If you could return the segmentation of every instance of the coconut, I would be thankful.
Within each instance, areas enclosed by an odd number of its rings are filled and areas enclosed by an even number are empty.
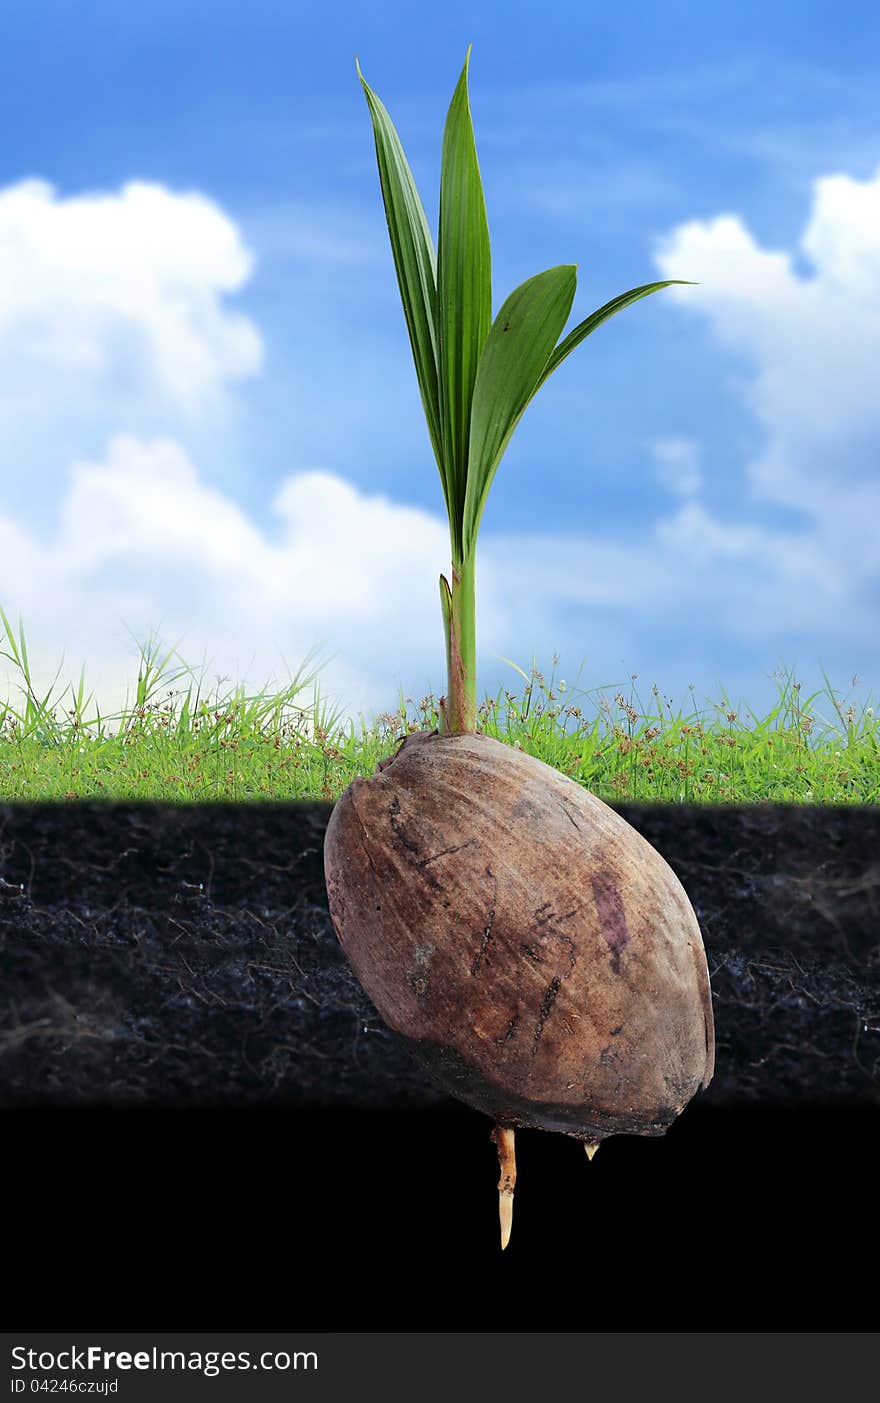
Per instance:
[[[612,1133],[662,1134],[698,1089],[708,1084],[714,1067],[713,1017],[707,964],[697,919],[680,882],[659,853],[614,811],[580,785],[535,758],[481,734],[411,734],[371,778],[355,779],[334,807],[325,839],[325,869],[332,922],[352,967],[383,1020],[401,1036],[435,1080],[454,1096],[491,1116],[502,1130],[523,1126],[558,1131],[582,1140],[591,1150]]]

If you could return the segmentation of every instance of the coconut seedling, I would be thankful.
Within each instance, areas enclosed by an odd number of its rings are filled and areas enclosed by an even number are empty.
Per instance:
[[[437,731],[412,733],[372,776],[354,780],[335,805],[325,837],[325,867],[331,919],[353,969],[384,1021],[407,1041],[416,1057],[446,1090],[492,1118],[501,1169],[499,1200],[502,1248],[509,1241],[516,1170],[514,1128],[557,1130],[582,1141],[590,1158],[604,1138],[617,1133],[660,1135],[713,1073],[714,1037],[708,972],[699,927],[683,887],[660,855],[622,818],[582,786],[537,759],[477,732],[474,570],[478,530],[492,480],[516,425],[541,386],[579,344],[618,311],[679,279],[640,285],[606,303],[562,337],[575,294],[576,266],[560,264],[525,280],[492,316],[490,241],[468,97],[469,52],[449,108],[442,148],[438,245],[436,254],[423,207],[389,113],[358,70],[371,117],[390,241],[431,444],[438,467],[451,531],[451,573],[439,579],[448,679]]]

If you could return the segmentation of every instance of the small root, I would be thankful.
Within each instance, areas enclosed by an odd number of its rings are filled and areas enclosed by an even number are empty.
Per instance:
[[[584,1147],[588,1160],[591,1161],[600,1147],[598,1142],[593,1143],[585,1142]]]
[[[499,1214],[502,1252],[507,1246],[510,1240],[512,1226],[513,1202],[516,1178],[515,1140],[513,1128],[496,1125],[491,1137],[497,1148],[500,1168],[499,1191]]]

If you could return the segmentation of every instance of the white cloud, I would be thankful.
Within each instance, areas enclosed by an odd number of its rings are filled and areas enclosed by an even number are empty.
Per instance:
[[[62,197],[44,180],[28,179],[0,190],[0,402],[6,415],[53,412],[71,404],[123,411],[148,403],[193,416],[213,406],[228,383],[258,371],[263,356],[260,336],[250,320],[228,310],[223,299],[241,289],[252,274],[252,259],[235,225],[215,203],[198,193],[175,193],[158,184],[131,181],[118,191]]]
[[[127,630],[143,641],[158,627],[166,644],[181,640],[180,653],[190,661],[212,660],[208,675],[242,676],[256,686],[297,666],[316,644],[335,654],[321,681],[353,710],[393,704],[396,681],[405,674],[417,682],[439,677],[443,649],[436,578],[448,554],[446,522],[418,510],[360,492],[329,472],[302,472],[285,480],[274,502],[277,530],[264,531],[230,499],[203,482],[180,444],[167,438],[144,442],[122,434],[112,439],[102,460],[74,463],[54,533],[40,540],[0,514],[0,604],[24,620],[41,677],[50,677],[65,646],[71,675],[85,660],[89,677],[105,699],[119,702],[122,674],[130,681],[132,644]]]
[[[268,530],[202,478],[178,441],[113,437],[102,460],[74,463],[54,531],[41,539],[0,513],[0,605],[25,619],[34,665],[44,686],[66,648],[65,678],[77,674],[82,661],[106,708],[117,704],[134,673],[132,635],[144,641],[154,628],[191,663],[209,659],[208,680],[217,674],[258,684],[281,679],[318,644],[331,658],[321,676],[322,688],[354,714],[393,706],[398,686],[420,692],[445,685],[437,575],[448,563],[448,533],[441,516],[361,491],[334,473],[307,470],[285,478],[273,502],[276,524]],[[864,622],[857,611],[841,611],[847,582],[824,571],[812,545],[793,537],[788,543],[758,526],[723,526],[690,499],[646,536],[625,543],[580,535],[486,535],[477,567],[481,685],[516,681],[498,658],[548,661],[543,649],[559,650],[570,668],[587,658],[591,680],[620,681],[634,667],[653,667],[658,680],[698,661],[701,648],[747,642],[774,662],[779,639],[833,632],[846,643],[858,637]],[[0,670],[0,697],[8,690],[11,670]]]
[[[880,360],[880,171],[864,183],[844,175],[827,176],[814,182],[813,206],[798,248],[813,269],[807,277],[797,274],[790,252],[762,248],[737,214],[679,225],[661,244],[654,260],[664,276],[698,279],[701,287],[667,291],[693,314],[705,317],[718,340],[745,358],[747,403],[763,430],[762,448],[745,467],[752,510],[770,505],[787,509],[852,592],[876,586],[880,560],[880,473],[880,400],[876,386],[876,367]]]

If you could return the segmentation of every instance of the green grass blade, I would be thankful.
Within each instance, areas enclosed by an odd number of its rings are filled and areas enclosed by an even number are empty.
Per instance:
[[[471,417],[468,478],[463,523],[463,545],[466,556],[473,550],[483,509],[495,471],[518,422],[533,395],[570,312],[576,286],[576,265],[559,265],[524,281],[506,300],[493,323],[478,366]]]
[[[674,284],[689,285],[697,285],[687,280],[672,279],[639,286],[609,301],[574,328],[553,352],[535,388],[536,392],[549,377],[575,348],[600,325],[609,318],[638,300],[656,291]]]
[[[444,463],[455,496],[450,511],[454,536],[464,508],[472,398],[479,359],[491,325],[491,255],[486,211],[467,90],[470,48],[447,115],[442,149],[438,257],[438,317],[440,405]],[[453,538],[453,553],[457,555],[461,543]]]
[[[21,657],[16,642],[13,627],[4,609],[0,606],[0,616],[5,634],[5,641],[10,652],[0,651],[0,656],[6,657],[21,671]]]
[[[20,618],[19,625],[20,653],[22,673],[29,682],[30,680],[30,667],[23,621]]]
[[[423,206],[396,130],[384,105],[366,82],[358,64],[357,70],[366,98],[372,122],[381,187],[392,251],[420,392],[432,445],[449,505],[448,487],[442,455],[437,358],[438,353],[436,319],[437,275],[435,251]]]

